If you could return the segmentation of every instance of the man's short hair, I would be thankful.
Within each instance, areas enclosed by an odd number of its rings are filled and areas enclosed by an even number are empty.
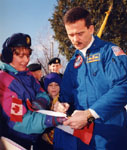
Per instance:
[[[81,7],[75,7],[71,9],[66,12],[63,18],[64,24],[70,23],[74,23],[79,20],[84,19],[87,27],[90,27],[88,26],[92,25],[91,18],[91,16],[89,12],[85,9]]]

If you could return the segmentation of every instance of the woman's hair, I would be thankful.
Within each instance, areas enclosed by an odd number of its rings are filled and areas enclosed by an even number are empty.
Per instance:
[[[3,47],[1,56],[1,60],[6,63],[8,63],[8,64],[12,62],[13,57],[13,53],[19,54],[17,53],[19,53],[19,49],[20,51],[23,47],[24,49],[26,48],[30,50],[30,55],[32,51],[33,50],[29,47],[31,47],[31,38],[28,34],[20,33],[16,33],[14,34],[10,37],[7,38],[3,44]]]
[[[29,50],[29,55],[31,55],[32,51],[32,49],[23,47],[14,47],[12,48],[11,49],[13,54],[20,55],[20,52],[26,50],[26,49]]]

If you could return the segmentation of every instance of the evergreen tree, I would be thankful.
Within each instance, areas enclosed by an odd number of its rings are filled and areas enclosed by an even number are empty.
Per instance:
[[[112,2],[113,2],[113,7],[108,19],[108,21],[101,37],[101,39],[108,41],[110,41],[118,45],[119,46],[126,52],[127,46],[127,0],[97,0],[57,0],[57,6],[55,6],[55,9],[52,18],[49,19],[51,26],[55,33],[54,37],[59,43],[59,49],[62,54],[66,55],[67,59],[69,60],[72,56],[75,50],[67,36],[63,22],[63,20],[62,19],[67,10],[74,7],[79,6],[86,8],[92,15],[94,26],[95,24],[95,34],[96,36],[98,32],[105,17],[105,12],[107,12]]]

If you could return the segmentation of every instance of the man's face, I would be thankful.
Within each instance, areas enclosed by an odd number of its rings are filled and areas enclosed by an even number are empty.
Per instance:
[[[79,20],[74,23],[65,24],[65,26],[68,36],[75,48],[80,50],[86,47],[87,47],[90,42],[91,41],[94,30],[94,29],[93,25],[90,25],[88,29],[87,26],[86,27],[84,19],[80,19],[82,20]]]
[[[42,75],[42,70],[36,70],[38,71],[33,71],[32,73],[34,77],[38,80],[40,80],[43,74]]]
[[[51,63],[53,64],[49,65],[49,71],[52,72],[60,73],[61,65],[62,64],[57,63],[55,64]]]

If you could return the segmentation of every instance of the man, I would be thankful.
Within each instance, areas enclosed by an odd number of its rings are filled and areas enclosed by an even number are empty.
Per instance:
[[[59,74],[61,78],[63,75],[64,74],[60,73],[60,71],[61,67],[62,69],[61,60],[57,57],[55,57],[51,59],[48,64],[49,72],[54,72]]]
[[[64,74],[62,83],[61,88],[60,99],[63,104],[67,102],[71,106],[73,103],[75,110],[71,116],[64,124],[69,126],[73,129],[81,129],[87,126],[89,122],[94,122],[93,135],[91,140],[89,144],[85,144],[79,139],[61,130],[56,128],[54,140],[54,149],[67,150],[73,149],[74,150],[126,150],[127,146],[126,115],[126,111],[124,107],[127,103],[127,72],[126,70],[127,58],[125,54],[119,47],[114,44],[106,42],[93,35],[94,31],[94,27],[91,22],[91,18],[88,11],[80,7],[76,7],[71,9],[65,14],[64,18],[64,22],[68,37],[77,50],[72,58],[68,64]],[[55,111],[59,110],[58,106],[54,109]]]
[[[37,79],[41,85],[42,89],[44,87],[43,83],[44,85],[42,78],[42,73],[43,75],[41,68],[42,70],[42,68],[41,64],[35,63],[33,63],[29,65],[28,66],[27,68],[31,71],[32,75],[36,78],[34,79]]]

